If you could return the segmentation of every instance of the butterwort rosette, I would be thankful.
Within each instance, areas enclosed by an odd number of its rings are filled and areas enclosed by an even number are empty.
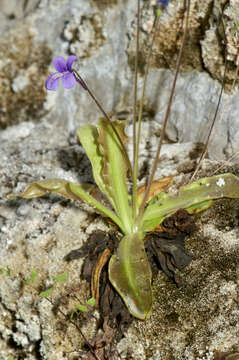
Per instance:
[[[51,74],[50,74],[46,80],[45,85],[46,89],[54,91],[58,89],[59,83],[60,78],[64,87],[64,88],[69,89],[73,87],[77,82],[76,78],[72,69],[72,66],[77,57],[73,55],[72,55],[68,57],[67,61],[62,57],[57,57],[53,59],[53,63],[56,70],[56,72]]]

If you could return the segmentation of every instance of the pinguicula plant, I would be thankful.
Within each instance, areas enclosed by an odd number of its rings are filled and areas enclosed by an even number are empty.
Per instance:
[[[144,191],[138,191],[138,170],[139,148],[145,88],[149,66],[150,50],[148,56],[142,96],[138,111],[136,94],[134,101],[133,128],[133,160],[131,164],[127,150],[128,138],[125,133],[126,122],[120,121],[112,121],[79,73],[72,67],[77,56],[71,56],[65,61],[63,57],[58,57],[53,60],[56,71],[47,78],[45,86],[49,90],[57,90],[59,81],[68,89],[79,83],[84,91],[87,91],[100,110],[103,116],[98,122],[98,126],[87,124],[78,129],[78,137],[91,163],[94,179],[99,189],[108,200],[108,207],[95,198],[91,191],[93,186],[89,184],[74,183],[60,179],[52,179],[35,182],[30,184],[23,193],[9,196],[10,199],[18,196],[25,198],[32,198],[41,196],[49,192],[61,195],[71,200],[82,200],[96,209],[105,217],[109,218],[115,223],[122,234],[122,238],[115,253],[111,257],[109,261],[109,280],[122,298],[130,313],[137,318],[144,319],[150,315],[152,307],[151,270],[145,249],[144,242],[147,233],[152,231],[167,217],[182,209],[192,213],[198,212],[207,208],[212,204],[212,200],[225,197],[234,198],[239,198],[239,178],[230,173],[201,179],[180,188],[177,193],[161,191],[170,186],[171,178],[165,183],[165,178],[158,181],[156,190],[151,188],[155,185],[154,179],[166,126],[169,115],[187,30],[190,5],[190,0],[187,1],[187,17],[183,40],[177,63],[175,76],[156,154],[152,169]],[[170,0],[158,0],[156,4],[155,18],[151,48],[153,43],[159,17],[168,4]],[[135,78],[135,91],[137,88],[137,57],[136,55]],[[138,0],[138,22],[139,18],[140,0]],[[139,29],[136,36],[138,45]]]

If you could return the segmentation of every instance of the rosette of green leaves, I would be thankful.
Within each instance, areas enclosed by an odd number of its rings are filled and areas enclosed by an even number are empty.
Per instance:
[[[78,137],[91,163],[95,182],[100,190],[108,200],[109,206],[105,206],[91,195],[93,185],[73,183],[66,180],[56,179],[44,180],[30,184],[23,193],[16,195],[10,195],[9,199],[19,196],[23,198],[32,198],[44,195],[48,192],[58,194],[73,200],[82,200],[95,208],[103,215],[110,218],[119,228],[123,235],[116,252],[111,258],[109,265],[109,279],[124,301],[131,314],[140,319],[144,319],[148,317],[151,311],[152,303],[151,278],[151,272],[144,246],[144,238],[147,232],[154,230],[167,216],[171,215],[181,208],[185,209],[190,213],[199,212],[209,207],[214,199],[226,197],[233,198],[239,198],[239,178],[230,173],[201,179],[191,184],[180,188],[178,192],[173,194],[162,192],[155,196],[148,202],[140,222],[136,228],[134,221],[130,193],[127,180],[128,165],[122,146],[109,123],[100,118],[98,127],[91,125],[85,125],[78,130]],[[128,140],[125,134],[125,123],[116,121],[114,125],[116,130],[124,145],[127,145]]]

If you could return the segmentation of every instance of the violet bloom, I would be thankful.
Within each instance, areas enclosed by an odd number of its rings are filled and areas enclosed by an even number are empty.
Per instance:
[[[67,61],[62,57],[57,57],[53,59],[53,63],[55,68],[57,72],[50,74],[46,80],[45,85],[46,89],[51,90],[57,90],[59,83],[59,79],[61,78],[64,88],[69,89],[73,87],[76,83],[77,81],[73,72],[72,67],[73,62],[77,59],[77,57],[73,55],[68,57]]]
[[[169,0],[158,0],[157,3],[158,8],[162,10],[166,8],[168,6],[169,2]]]

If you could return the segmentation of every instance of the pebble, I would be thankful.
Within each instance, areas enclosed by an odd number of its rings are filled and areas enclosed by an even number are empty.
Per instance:
[[[18,216],[25,216],[29,213],[31,208],[30,205],[26,204],[21,204],[18,208],[16,212]]]

